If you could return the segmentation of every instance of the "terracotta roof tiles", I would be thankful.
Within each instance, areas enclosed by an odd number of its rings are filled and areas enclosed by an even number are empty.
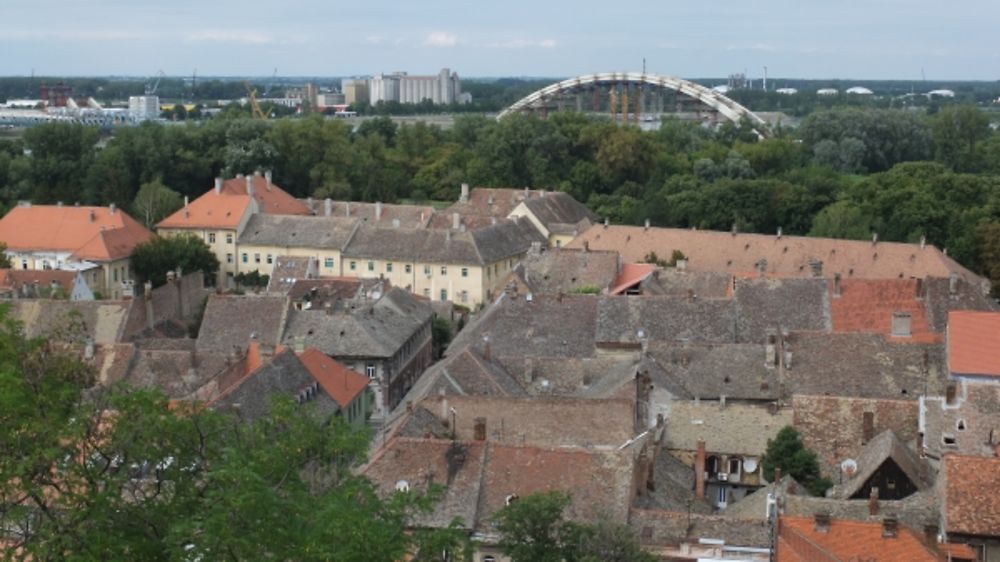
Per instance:
[[[6,244],[9,250],[35,251],[42,250],[71,252],[74,259],[97,261],[110,261],[128,257],[136,245],[150,238],[153,234],[127,214],[117,209],[104,207],[33,205],[18,205],[0,220],[0,241]]]
[[[314,348],[309,348],[299,355],[300,361],[328,395],[342,408],[347,408],[354,399],[367,388],[368,384],[367,378],[353,371]]]
[[[943,458],[941,471],[944,482],[944,509],[945,531],[950,534],[955,533],[993,537],[1000,536],[1000,458],[947,455]]]
[[[883,536],[883,523],[850,521],[835,519],[830,522],[828,531],[817,531],[813,518],[783,517],[780,520],[779,545],[776,553],[778,562],[796,561],[801,559],[834,561],[875,560],[882,562],[913,562],[942,560],[940,556],[927,547],[918,533],[903,525],[897,527],[896,536]]]
[[[1000,377],[1000,313],[992,312],[953,311],[949,314],[948,329],[948,359],[951,373],[961,375]]]

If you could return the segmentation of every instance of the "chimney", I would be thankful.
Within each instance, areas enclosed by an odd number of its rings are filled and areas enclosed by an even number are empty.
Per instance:
[[[186,209],[189,205],[189,198],[186,194],[184,197],[184,206]]]
[[[148,281],[144,283],[144,300],[147,324],[147,328],[151,330],[155,327],[155,320],[152,299],[152,284]]]
[[[868,501],[868,508],[870,516],[874,516],[878,515],[879,511],[879,496],[878,487],[872,487]]]
[[[96,215],[94,211],[92,209],[89,213],[89,219],[91,223],[95,222],[96,220]]]
[[[936,547],[938,543],[938,537],[940,529],[937,525],[933,524],[928,524],[923,527],[925,541],[932,547]]]
[[[862,444],[866,444],[874,438],[875,431],[874,424],[874,412],[865,411],[863,415],[862,423],[863,427],[862,436]]]
[[[324,215],[329,218],[333,212],[333,200],[327,197],[324,201]]]
[[[835,273],[834,278],[834,283],[833,294],[834,298],[839,298],[842,293],[842,289],[841,285],[842,281],[841,273]]]
[[[392,221],[392,224],[394,228],[399,228],[400,226],[400,219],[396,218],[395,217]]]
[[[215,184],[214,189],[216,194],[221,194],[222,189],[223,185],[223,178],[219,177],[215,177]]]
[[[959,285],[959,278],[957,273],[952,272],[949,276],[949,295],[952,296],[956,295]]]
[[[296,336],[294,339],[294,352],[299,355],[305,351],[305,341],[304,337],[300,336]]]
[[[584,253],[589,252],[589,241],[585,240],[583,243],[583,251]]]
[[[259,172],[256,172],[252,175],[246,175],[246,194],[252,197],[254,196],[254,184],[256,176],[259,175]]]
[[[946,385],[946,405],[953,405],[956,403],[957,393],[957,385],[953,382]]]
[[[735,221],[732,225],[731,230],[731,235],[735,237],[738,233],[738,226],[736,222]]]
[[[923,235],[920,238],[920,248],[921,250],[925,249],[926,245],[926,237],[927,236]]]
[[[609,225],[609,218],[606,217],[604,220],[604,228],[606,229]]]
[[[810,266],[812,276],[816,278],[822,277],[823,271],[823,262],[820,260],[815,258],[810,260],[809,264]]]
[[[452,217],[452,228],[455,230],[459,230],[461,223],[461,215],[457,212],[453,212]]]
[[[328,301],[324,303],[324,312],[325,310],[327,316],[331,316],[333,313],[333,307],[331,302]]]
[[[269,170],[267,170],[264,175],[266,184],[266,189],[267,191],[271,191],[272,181],[272,172]]]
[[[474,421],[474,440],[479,441],[486,441],[486,417],[477,417]]]
[[[695,464],[695,494],[697,499],[704,499],[705,495],[705,467],[706,459],[705,442],[702,440],[698,440],[697,445]]]
[[[816,512],[814,515],[814,528],[816,532],[823,533],[828,533],[830,529],[831,519],[830,513],[826,512]]]
[[[490,337],[487,335],[483,337],[484,344],[483,349],[483,356],[486,361],[491,361],[491,348]]]
[[[461,183],[461,193],[459,201],[460,203],[464,203],[468,202],[469,194],[469,183]]]
[[[782,237],[782,227],[779,226],[777,229],[777,239],[779,239],[779,241]]]
[[[887,515],[883,517],[882,524],[882,538],[893,538],[897,537],[898,521],[896,517],[891,515]]]
[[[874,246],[877,244],[878,240],[878,236],[877,232],[872,234],[872,245]]]
[[[374,216],[376,221],[380,221],[382,216],[382,204],[381,202],[377,202],[375,203],[374,212]]]
[[[350,201],[346,201],[345,204],[345,215],[346,217],[350,217],[351,213],[351,208]]]
[[[644,230],[648,230],[650,226],[650,219],[646,218],[644,222]]]
[[[114,203],[110,203],[109,206],[109,212],[111,215],[115,214],[116,210],[116,204]]]

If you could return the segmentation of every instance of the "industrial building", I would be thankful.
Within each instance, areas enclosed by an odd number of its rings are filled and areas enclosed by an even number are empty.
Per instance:
[[[422,76],[410,75],[404,72],[395,72],[391,74],[378,74],[368,80],[369,102],[374,105],[381,101],[414,104],[429,100],[435,104],[469,103],[472,99],[470,95],[462,93],[458,74],[444,67],[437,75]]]

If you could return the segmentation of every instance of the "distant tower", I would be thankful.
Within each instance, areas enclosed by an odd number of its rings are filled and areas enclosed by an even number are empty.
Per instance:
[[[766,91],[767,89],[767,74],[768,68],[765,64],[765,66],[763,66],[763,90]]]

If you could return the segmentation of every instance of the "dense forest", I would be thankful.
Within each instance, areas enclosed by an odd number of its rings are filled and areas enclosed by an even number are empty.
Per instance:
[[[344,121],[317,116],[261,121],[242,119],[236,111],[202,122],[166,125],[152,123],[117,130],[111,139],[101,139],[98,130],[76,125],[44,125],[27,130],[21,139],[0,142],[0,205],[7,208],[19,201],[115,204],[135,211],[151,224],[186,196],[198,196],[210,187],[214,176],[273,169],[275,181],[296,196],[374,201],[451,201],[457,197],[460,184],[546,188],[566,191],[612,222],[712,229],[775,232],[780,226],[786,234],[868,238],[876,232],[882,240],[916,241],[923,237],[975,270],[1000,280],[1000,137],[984,111],[973,106],[951,105],[932,112],[909,110],[847,107],[811,112],[796,130],[778,130],[773,137],[760,141],[749,126],[727,124],[716,130],[669,119],[655,133],[613,124],[604,118],[566,112],[543,119],[519,114],[501,121],[474,115],[456,117],[453,128],[445,130],[422,123],[398,126],[385,116],[364,121],[355,131]]]

